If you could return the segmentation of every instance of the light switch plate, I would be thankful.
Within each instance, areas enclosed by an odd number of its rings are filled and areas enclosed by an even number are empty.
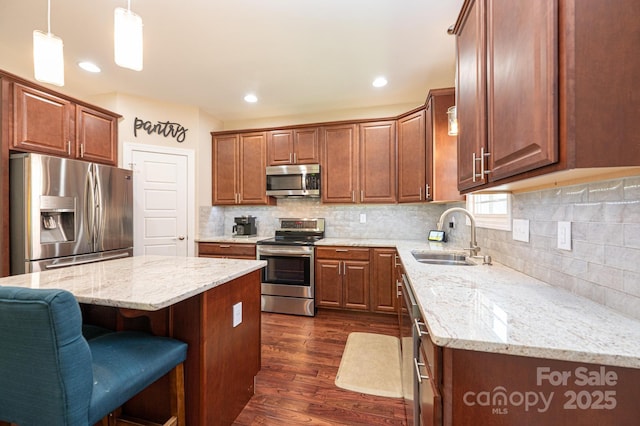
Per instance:
[[[525,219],[513,219],[512,234],[512,239],[516,241],[529,242],[529,220]]]
[[[366,223],[366,213],[361,213],[360,216],[360,223],[362,224]]]
[[[558,224],[557,241],[557,245],[558,249],[570,251],[572,250],[571,222],[565,221],[559,221]]]
[[[239,302],[233,305],[233,327],[236,327],[242,323],[242,302]]]

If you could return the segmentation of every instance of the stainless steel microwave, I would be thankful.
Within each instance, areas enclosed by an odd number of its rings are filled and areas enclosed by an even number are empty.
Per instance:
[[[266,168],[266,193],[268,196],[281,197],[320,197],[320,166],[317,164],[309,164],[307,165],[294,165],[272,166]]]

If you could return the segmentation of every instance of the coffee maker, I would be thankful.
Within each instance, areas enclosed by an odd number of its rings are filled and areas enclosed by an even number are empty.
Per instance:
[[[232,232],[233,236],[237,236],[248,237],[257,235],[257,230],[255,222],[256,217],[250,216],[246,216],[236,217],[234,219],[235,224],[233,225]]]

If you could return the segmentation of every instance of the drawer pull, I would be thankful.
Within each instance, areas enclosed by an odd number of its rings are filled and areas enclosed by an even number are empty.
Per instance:
[[[349,252],[349,250],[347,249],[335,249],[336,252]]]
[[[421,327],[426,325],[424,323],[419,321],[418,318],[414,318],[414,326],[419,337],[425,336],[429,336],[429,332],[426,330],[422,330]]]
[[[219,245],[219,248],[231,248],[231,246],[229,245]]]
[[[423,363],[419,363],[417,359],[415,357],[414,360],[413,358],[416,375],[417,380],[418,378],[418,383],[421,384],[423,379],[424,380],[429,380],[429,376],[425,375],[422,375],[420,371],[420,367],[424,367],[426,365]]]

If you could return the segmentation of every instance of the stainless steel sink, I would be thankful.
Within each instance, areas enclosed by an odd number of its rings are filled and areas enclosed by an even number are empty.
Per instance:
[[[416,260],[421,263],[437,265],[458,266],[474,266],[477,264],[470,259],[466,253],[444,252],[422,251],[412,251],[411,253]]]

